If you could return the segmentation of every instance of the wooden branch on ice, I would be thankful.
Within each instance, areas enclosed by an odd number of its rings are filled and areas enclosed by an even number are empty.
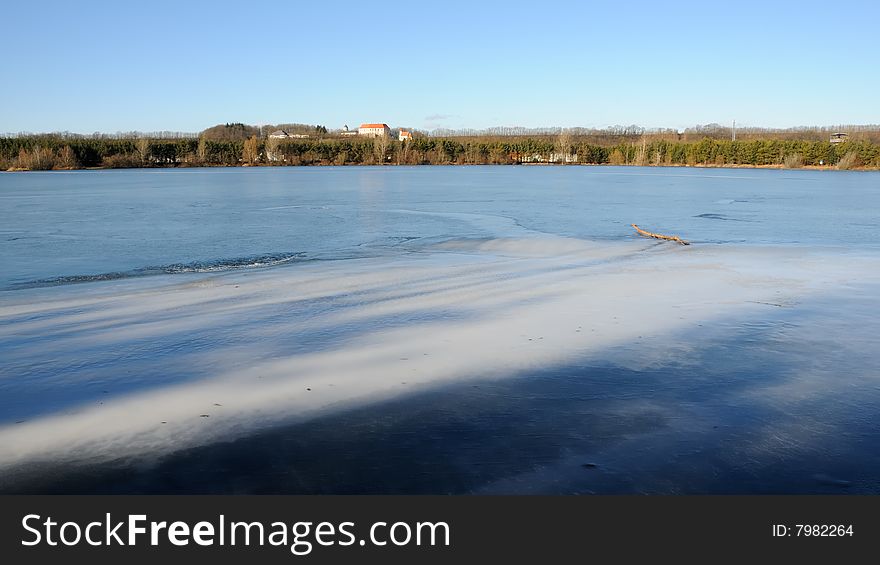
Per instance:
[[[672,241],[674,241],[683,245],[689,245],[689,242],[686,241],[677,236],[671,236],[649,232],[644,230],[640,228],[635,224],[631,224],[632,226],[640,235],[657,239]]]

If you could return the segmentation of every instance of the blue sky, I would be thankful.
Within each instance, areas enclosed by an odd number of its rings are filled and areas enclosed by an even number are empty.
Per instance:
[[[218,123],[321,123],[332,129],[371,120],[415,128],[514,126],[603,127],[616,124],[682,128],[712,122],[773,127],[880,123],[880,2],[813,1],[593,2],[455,2],[242,2],[8,2],[0,22],[6,54],[0,97],[0,131],[197,131]]]

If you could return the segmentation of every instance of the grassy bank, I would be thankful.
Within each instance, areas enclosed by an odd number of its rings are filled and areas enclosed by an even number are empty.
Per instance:
[[[867,140],[856,140],[839,143],[825,141],[758,139],[736,141],[705,138],[698,141],[677,141],[647,138],[610,144],[591,143],[573,136],[420,138],[405,142],[389,139],[342,138],[330,136],[312,139],[276,139],[216,140],[188,138],[182,139],[146,139],[67,138],[59,136],[0,137],[0,170],[66,170],[82,168],[119,168],[265,165],[269,166],[340,165],[502,164],[545,163],[676,166],[732,166],[797,168],[880,169],[880,144]]]

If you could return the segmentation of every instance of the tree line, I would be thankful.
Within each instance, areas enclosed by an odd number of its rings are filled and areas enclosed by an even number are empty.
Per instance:
[[[862,139],[843,142],[778,139],[748,139],[735,141],[705,137],[697,141],[683,141],[645,136],[640,139],[609,144],[591,143],[581,137],[564,132],[555,136],[523,137],[467,137],[447,138],[423,137],[402,143],[392,138],[347,138],[271,139],[252,135],[245,139],[208,139],[205,135],[199,138],[153,139],[71,138],[51,135],[0,138],[0,169],[39,170],[87,168],[174,167],[261,165],[375,165],[569,163],[574,164],[727,166],[731,165],[796,167],[822,165],[843,168],[880,168],[880,144]]]

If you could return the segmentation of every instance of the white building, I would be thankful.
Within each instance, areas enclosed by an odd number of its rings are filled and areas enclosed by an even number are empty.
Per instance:
[[[561,153],[550,153],[549,157],[548,162],[553,163],[578,163],[578,158],[577,154],[568,154],[564,155],[560,152]]]
[[[373,137],[390,136],[390,129],[388,125],[383,123],[367,123],[359,125],[358,134]]]
[[[403,142],[404,141],[410,141],[413,139],[412,134],[410,131],[405,130],[401,129],[399,132],[399,141]]]
[[[278,130],[269,134],[269,138],[276,139],[285,139],[290,137],[290,136],[286,131],[282,130]]]

